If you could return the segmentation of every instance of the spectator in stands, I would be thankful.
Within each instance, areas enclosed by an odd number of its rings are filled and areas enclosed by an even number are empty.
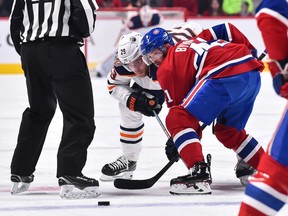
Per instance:
[[[149,2],[151,1],[147,0],[138,0],[138,3],[139,7],[146,6],[144,5],[149,5]]]
[[[97,2],[100,8],[101,7],[122,7],[122,1],[120,0],[97,0]]]
[[[121,0],[122,5],[123,7],[127,7],[128,5],[128,3],[129,5],[131,1],[129,0]]]
[[[204,15],[210,12],[210,10],[211,0],[198,0],[198,14],[201,15],[199,16]]]
[[[223,0],[222,9],[224,13],[224,14],[229,15],[241,15],[243,0]],[[253,13],[254,8],[252,0],[245,0],[244,3],[248,5],[248,9],[246,13]]]
[[[188,11],[188,16],[197,16],[198,14],[198,1],[196,0],[173,0],[173,7],[183,7],[187,9]]]
[[[219,16],[223,15],[222,12],[221,5],[219,0],[210,0],[210,7],[204,11],[203,11],[202,15],[205,16]]]
[[[148,0],[131,0],[126,2],[128,2],[128,4],[124,6],[127,6],[125,7],[132,8],[139,8],[145,5],[148,5]]]
[[[153,7],[161,7],[166,6],[166,2],[168,1],[165,0],[150,0],[149,3],[150,6]]]
[[[248,1],[245,0],[242,4],[241,9],[241,16],[253,16],[254,15],[253,12],[249,11],[249,5]]]
[[[160,6],[165,7],[173,7],[173,0],[163,0],[162,3],[162,5]]]
[[[125,7],[130,8],[138,8],[139,7],[138,0],[129,0],[125,1],[122,1],[122,5]]]

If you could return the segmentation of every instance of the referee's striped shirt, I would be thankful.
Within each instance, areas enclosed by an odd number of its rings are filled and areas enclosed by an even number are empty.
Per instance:
[[[15,46],[20,46],[21,43],[32,41],[45,37],[64,37],[68,36],[75,37],[79,39],[82,39],[89,36],[93,31],[95,26],[97,5],[96,0],[14,0],[14,1],[10,17],[10,31],[13,42]]]

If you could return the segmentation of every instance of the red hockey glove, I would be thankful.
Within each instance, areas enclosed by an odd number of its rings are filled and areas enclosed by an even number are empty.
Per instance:
[[[149,98],[144,94],[137,92],[132,92],[127,101],[126,105],[130,110],[135,111],[141,112],[143,114],[147,116],[154,116],[153,109],[157,114],[161,111],[162,107],[158,102],[157,98],[153,97],[154,98]]]

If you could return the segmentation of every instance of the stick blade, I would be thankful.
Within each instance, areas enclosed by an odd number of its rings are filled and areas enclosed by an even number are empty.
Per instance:
[[[174,162],[178,161],[179,158],[175,158],[177,157],[173,158],[158,172],[155,176],[148,179],[141,180],[127,179],[115,179],[114,182],[114,186],[119,189],[128,189],[133,190],[142,189],[146,189],[152,187],[159,179],[174,163]]]
[[[143,180],[138,180],[120,179],[115,179],[114,182],[114,186],[119,189],[126,189],[133,190],[142,189],[146,189],[151,187],[155,184],[149,179]]]

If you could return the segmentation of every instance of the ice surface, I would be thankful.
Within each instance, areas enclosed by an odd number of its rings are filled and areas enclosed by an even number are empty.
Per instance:
[[[212,134],[210,126],[205,129],[203,139],[203,152],[212,154],[212,175],[213,179],[212,190],[212,195],[182,196],[173,196],[169,194],[169,185],[170,179],[180,175],[184,175],[188,172],[181,161],[173,165],[152,188],[141,190],[122,190],[114,188],[113,183],[105,182],[100,182],[101,196],[96,199],[84,200],[63,200],[58,196],[59,190],[56,177],[56,157],[58,145],[61,137],[62,125],[62,118],[61,113],[58,109],[51,124],[43,150],[35,172],[35,179],[26,193],[14,196],[10,195],[11,184],[10,179],[10,162],[16,143],[18,131],[22,113],[28,105],[25,84],[24,75],[1,75],[0,80],[0,156],[1,160],[0,167],[0,216],[16,215],[43,216],[47,215],[64,216],[83,216],[87,215],[104,216],[108,215],[143,216],[161,215],[165,216],[180,215],[206,216],[210,215],[217,216],[236,216],[244,190],[234,173],[234,167],[236,163],[236,156],[232,151],[223,147]],[[106,79],[92,76],[92,80],[95,102],[95,119],[97,128],[94,139],[89,148],[87,163],[83,171],[85,175],[99,179],[102,167],[106,162],[111,162],[119,156],[121,152],[119,141],[119,115],[117,102],[109,96],[106,86]],[[254,110],[246,129],[252,135],[266,148],[269,141],[275,129],[285,105],[286,101],[277,96],[272,89],[270,73],[263,73],[261,91],[256,101]],[[156,119],[145,117],[145,130],[143,148],[137,168],[134,174],[134,179],[143,179],[152,177],[168,162],[164,152],[166,137]],[[98,201],[110,201],[110,206],[97,206]],[[280,216],[288,215],[287,204],[278,215]],[[168,109],[164,108],[160,115],[163,122]]]

